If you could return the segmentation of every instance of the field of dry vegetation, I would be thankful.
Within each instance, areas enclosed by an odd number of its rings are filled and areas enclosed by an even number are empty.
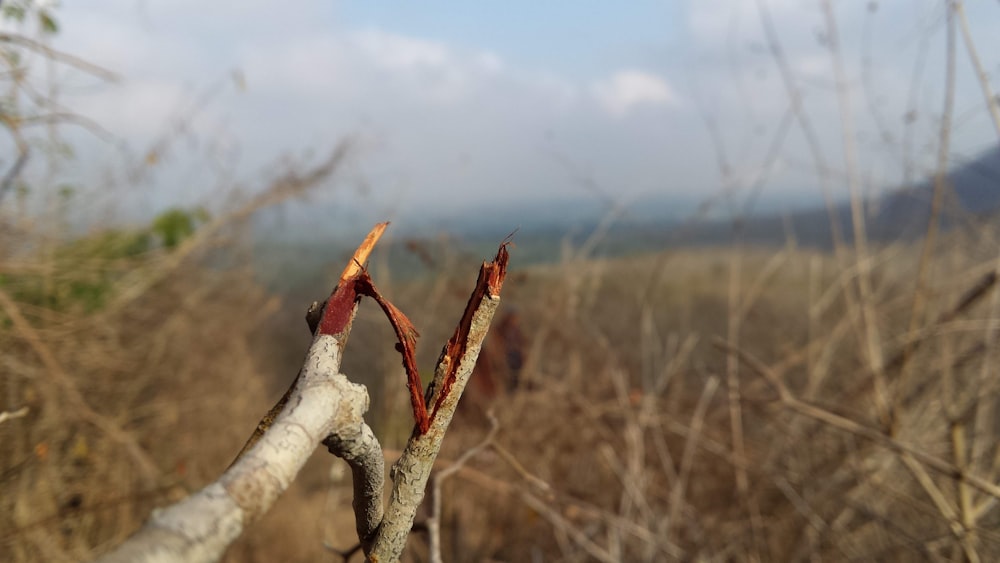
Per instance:
[[[998,554],[997,388],[994,375],[997,310],[995,233],[986,223],[942,235],[920,275],[921,245],[872,248],[868,266],[802,248],[680,251],[623,259],[582,259],[514,271],[503,304],[521,317],[525,359],[516,390],[478,400],[492,406],[497,430],[479,450],[491,426],[474,408],[455,423],[441,458],[442,470],[469,451],[476,453],[440,484],[445,559],[454,561],[735,559],[788,560],[993,560]],[[104,233],[66,244],[40,237],[31,224],[8,221],[4,226],[1,296],[3,383],[1,553],[9,561],[83,560],[119,542],[139,525],[150,510],[201,486],[223,470],[296,368],[293,349],[309,342],[300,303],[281,302],[255,285],[245,267],[205,266],[218,235],[195,235],[171,249],[153,239],[141,253],[113,252],[110,242],[136,233]],[[230,561],[331,560],[353,545],[349,484],[341,461],[319,451],[289,494],[230,551]],[[344,370],[373,387],[372,418],[391,456],[410,430],[403,373],[377,309],[362,308]],[[416,281],[392,285],[392,297],[422,329],[424,342],[440,342],[462,308],[473,268],[455,259]],[[422,560],[426,541],[418,529],[412,537],[412,560]],[[79,248],[100,237],[100,252],[89,256]],[[862,272],[871,286],[864,298],[858,289]],[[433,360],[431,346],[423,347],[422,366]],[[100,299],[79,288],[101,285]],[[38,240],[38,247],[24,252],[23,240]],[[232,236],[236,223],[217,230]]]
[[[749,248],[738,241],[719,248],[675,248],[628,258],[597,258],[570,248],[558,262],[519,268],[516,236],[498,320],[517,315],[520,339],[488,341],[495,358],[517,353],[517,365],[492,369],[493,382],[471,383],[467,407],[452,426],[404,559],[429,561],[426,520],[437,508],[445,561],[1000,561],[1000,387],[997,376],[1000,329],[1000,235],[991,216],[951,218],[957,227],[939,231],[932,223],[923,239],[889,244],[867,244],[861,231],[828,252],[800,247]],[[79,561],[100,555],[133,533],[153,510],[200,488],[227,467],[259,420],[292,380],[311,337],[302,316],[314,295],[300,301],[270,292],[256,281],[246,221],[253,213],[316,188],[339,168],[346,148],[314,166],[279,175],[255,197],[239,199],[217,217],[197,210],[169,210],[148,226],[114,229],[95,225],[83,234],[67,235],[65,207],[32,216],[21,212],[12,193],[0,202],[0,561]],[[228,551],[226,561],[357,561],[349,472],[344,462],[318,450],[286,495]],[[370,270],[385,294],[421,329],[420,367],[428,370],[463,309],[481,257],[468,255],[458,243],[432,242],[411,245],[425,263],[422,275],[401,280],[383,254],[376,254]],[[365,304],[358,315],[343,369],[350,378],[368,385],[374,400],[368,417],[392,462],[412,429],[403,371],[391,331],[374,305]],[[329,264],[329,285],[345,264]],[[944,201],[948,186],[940,180],[935,201]]]

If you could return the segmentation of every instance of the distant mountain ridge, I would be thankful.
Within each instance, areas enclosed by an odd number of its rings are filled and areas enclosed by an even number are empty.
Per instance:
[[[951,170],[947,176],[948,188],[943,203],[942,221],[946,227],[960,221],[963,215],[981,216],[990,214],[1000,209],[1000,147],[994,147],[984,152],[976,158]],[[912,189],[900,189],[883,197],[871,221],[876,230],[874,234],[881,237],[908,236],[915,225],[920,233],[925,227],[931,211],[934,186],[934,178],[923,181]]]
[[[736,238],[751,246],[783,246],[792,236],[798,245],[827,250],[833,247],[833,224],[837,225],[845,243],[854,240],[850,201],[839,202],[829,210],[821,204],[808,205],[807,201],[781,201],[785,205],[799,204],[799,209],[781,213],[772,211],[734,220],[727,218],[684,219],[694,214],[698,204],[690,197],[645,200],[615,212],[611,205],[585,198],[538,202],[529,206],[515,204],[489,205],[443,217],[426,217],[395,228],[389,250],[398,272],[423,272],[420,262],[407,248],[415,241],[433,239],[444,232],[465,253],[485,256],[495,250],[495,244],[516,229],[516,266],[556,261],[570,249],[578,248],[593,237],[590,256],[618,256],[659,251],[665,248],[729,245]],[[282,238],[263,234],[257,245],[265,278],[281,279],[285,286],[314,279],[332,263],[340,263],[349,253],[348,245],[338,243],[351,238],[345,235],[332,237],[328,234],[303,231],[299,235]],[[940,216],[942,228],[947,229],[1000,212],[1000,145],[954,167],[947,176],[949,185]],[[866,234],[875,243],[913,239],[924,233],[931,210],[934,180],[928,177],[912,188],[901,188],[864,202]],[[772,200],[760,204],[773,210],[779,203]]]
[[[736,221],[727,218],[696,221],[686,224],[675,217],[659,221],[644,220],[612,226],[607,235],[609,249],[614,255],[624,248],[646,249],[667,246],[695,246],[728,244],[736,237],[747,244],[767,246],[783,245],[792,236],[798,244],[823,249],[833,248],[833,224],[838,227],[844,242],[852,242],[854,233],[850,201],[843,201],[828,209],[822,203],[782,213],[770,212],[740,218]],[[986,217],[1000,211],[1000,146],[996,146],[951,169],[947,175],[947,187],[939,217],[941,228],[952,228],[972,219]],[[864,202],[866,234],[871,241],[880,242],[911,239],[921,235],[926,229],[932,206],[935,179],[927,178],[911,188],[900,188]]]

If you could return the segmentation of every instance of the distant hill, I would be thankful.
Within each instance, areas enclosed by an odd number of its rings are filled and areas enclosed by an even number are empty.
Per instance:
[[[980,216],[992,213],[1000,209],[1000,146],[986,151],[973,160],[953,168],[948,175],[948,182],[951,188],[946,194],[942,216],[942,223],[945,227],[954,226],[970,216]],[[911,189],[900,189],[882,198],[871,220],[873,235],[882,238],[906,237],[923,232],[930,214],[934,183],[932,178]]]
[[[781,206],[798,204],[800,209],[778,213],[779,201],[762,201],[760,207],[770,210],[735,221],[719,218],[685,219],[696,214],[697,201],[672,198],[644,200],[619,210],[595,200],[579,199],[535,202],[532,206],[491,204],[445,217],[426,217],[397,224],[387,247],[396,274],[405,276],[426,271],[423,257],[414,248],[439,245],[439,235],[448,234],[448,243],[461,254],[483,258],[495,249],[495,244],[516,229],[517,266],[560,260],[568,249],[578,249],[593,237],[594,244],[586,247],[590,256],[620,256],[680,247],[730,245],[735,235],[746,244],[757,246],[781,246],[793,235],[798,245],[828,250],[833,247],[832,224],[838,225],[845,242],[853,241],[850,202],[841,202],[830,209],[814,203],[782,200]],[[309,286],[330,275],[330,264],[340,264],[350,252],[348,235],[294,228],[304,221],[290,221],[282,236],[261,233],[258,245],[259,268],[263,277],[285,288],[302,285]],[[1000,147],[994,147],[971,160],[954,166],[947,177],[950,186],[941,215],[941,227],[948,229],[1000,211]],[[865,202],[866,230],[871,241],[884,242],[916,238],[926,230],[933,193],[933,179],[926,179],[914,187],[898,189]],[[353,223],[371,224],[368,220],[353,216]]]
[[[967,223],[971,219],[986,216],[1000,210],[1000,147],[993,147],[973,159],[953,166],[947,176],[947,186],[939,219],[941,227],[947,229]],[[866,232],[871,240],[882,242],[911,239],[920,236],[925,232],[931,212],[935,179],[929,178],[912,187],[896,189],[878,198],[865,202]],[[772,217],[771,222],[778,223],[784,221],[792,224],[801,243],[828,249],[832,244],[829,214],[826,209],[815,209],[797,213],[786,218]],[[835,207],[832,212],[846,242],[853,240],[850,202],[843,202]],[[758,226],[762,234],[776,232],[778,227],[763,228],[768,222],[762,219]]]
[[[612,228],[608,235],[609,249],[710,245],[729,244],[736,235],[745,243],[755,245],[782,245],[793,235],[798,244],[827,250],[833,246],[833,224],[838,226],[845,242],[853,241],[853,227],[850,202],[844,201],[829,209],[820,204],[784,213],[769,212],[742,218],[735,223],[729,219],[695,221],[688,225],[676,220],[627,222]],[[940,217],[942,228],[949,229],[1000,211],[1000,145],[984,152],[972,160],[953,166],[947,177],[948,183]],[[882,242],[915,238],[925,231],[931,210],[934,182],[931,177],[910,188],[901,188],[864,202],[866,231],[870,240]]]

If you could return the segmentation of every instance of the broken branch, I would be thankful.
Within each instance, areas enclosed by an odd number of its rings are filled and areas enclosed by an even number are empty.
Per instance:
[[[324,306],[313,305],[307,317],[315,337],[293,386],[261,421],[237,458],[219,479],[178,503],[155,512],[143,528],[99,561],[216,561],[248,525],[261,517],[290,484],[320,442],[351,465],[354,482],[354,508],[360,545],[370,561],[395,561],[402,552],[430,473],[460,397],[470,377],[499,300],[509,257],[505,240],[493,261],[484,262],[475,288],[455,332],[442,351],[433,384],[424,397],[414,359],[416,330],[403,313],[380,295],[362,265],[386,227],[381,223],[364,239]],[[414,404],[417,427],[392,471],[394,485],[388,507],[383,511],[384,453],[363,416],[369,405],[366,387],[351,382],[340,371],[340,364],[359,301],[364,295],[375,299],[391,321],[399,339]],[[433,400],[434,409],[428,414],[426,404]]]
[[[431,413],[428,431],[423,433],[414,432],[402,454],[392,468],[393,488],[383,521],[377,532],[372,551],[368,555],[371,561],[396,561],[402,552],[418,507],[423,498],[429,476],[462,393],[471,375],[492,319],[498,305],[509,257],[506,240],[500,247],[494,260],[482,264],[476,285],[454,334],[443,349],[435,373],[435,378],[426,396],[427,402],[436,406]]]

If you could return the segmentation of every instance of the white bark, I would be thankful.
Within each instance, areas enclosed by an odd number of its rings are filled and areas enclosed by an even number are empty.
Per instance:
[[[430,473],[462,393],[472,374],[482,343],[499,302],[499,296],[486,296],[472,317],[469,344],[461,358],[453,386],[438,410],[428,432],[423,435],[414,435],[409,441],[400,458],[392,467],[393,488],[383,522],[378,531],[373,549],[369,554],[369,561],[395,561],[399,559],[409,534],[418,507],[424,496]],[[431,390],[429,404],[434,404],[441,389],[447,366],[444,355],[438,366]]]
[[[249,523],[261,517],[287,488],[320,442],[351,465],[354,482],[354,507],[358,536],[368,561],[398,561],[406,542],[435,460],[462,393],[472,372],[497,305],[508,259],[505,242],[494,261],[483,264],[477,284],[460,321],[440,357],[434,379],[424,400],[431,417],[417,416],[419,403],[414,406],[416,419],[429,424],[416,427],[402,455],[391,470],[394,484],[388,506],[383,510],[384,462],[382,448],[362,417],[370,405],[366,389],[339,373],[342,355],[359,296],[355,284],[363,260],[385,227],[382,223],[367,237],[319,316],[310,311],[309,322],[316,335],[292,389],[263,420],[245,450],[217,481],[178,503],[154,512],[148,523],[124,543],[98,560],[102,563],[133,561],[160,562],[205,562],[218,560]],[[394,323],[404,322],[412,328],[402,314],[380,301]],[[403,348],[404,356],[412,361],[413,349]],[[371,285],[370,293],[381,299]]]
[[[101,563],[132,561],[165,562],[206,562],[218,560],[246,526],[264,514],[282,492],[286,490],[313,451],[326,437],[340,437],[340,444],[348,444],[343,453],[368,460],[374,436],[362,420],[369,403],[366,387],[351,382],[339,372],[341,357],[340,343],[332,336],[320,334],[316,337],[308,353],[300,376],[284,410],[254,447],[229,468],[218,480],[175,505],[155,511],[146,525],[119,547],[99,559]]]

